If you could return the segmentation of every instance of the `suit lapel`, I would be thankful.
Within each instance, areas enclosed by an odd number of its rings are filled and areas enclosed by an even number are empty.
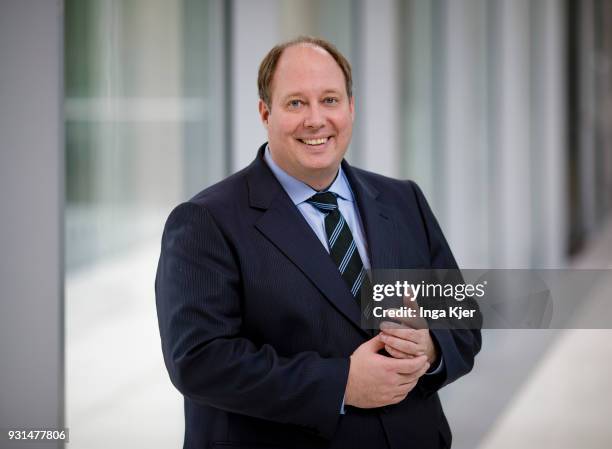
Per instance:
[[[337,268],[306,221],[267,166],[263,159],[264,144],[259,150],[257,158],[248,169],[247,178],[250,206],[263,212],[255,224],[257,229],[304,273],[339,312],[347,318],[366,335],[368,334],[361,327],[361,319],[359,307],[338,272]],[[382,201],[379,191],[344,160],[342,165],[357,201],[358,208],[363,224],[372,269],[408,268],[424,266],[411,233],[407,230],[399,233],[393,208]],[[400,255],[400,238],[408,250]]]
[[[379,191],[369,184],[364,180],[351,168],[349,164],[343,161],[343,169],[346,174],[356,199],[360,216],[362,220],[367,241],[370,260],[371,269],[384,268],[389,268],[397,266],[398,259],[397,250],[397,245],[393,245],[395,230],[391,212],[388,207],[378,201]]]
[[[321,244],[317,237],[299,211],[273,175],[261,157],[261,147],[258,156],[250,168],[247,178],[249,193],[250,206],[264,211],[255,224],[256,228],[304,273],[339,312],[352,322],[362,333],[367,334],[361,327],[361,321],[360,310],[357,303],[350,293],[331,258]]]
[[[357,201],[359,212],[363,222],[370,257],[371,269],[400,269],[424,267],[424,260],[418,249],[411,230],[402,228],[402,233],[396,219],[397,209],[385,203],[379,191],[345,161],[343,161],[342,165],[355,195]],[[415,213],[415,211],[404,211],[405,214]],[[400,253],[400,248],[404,248],[404,252]]]

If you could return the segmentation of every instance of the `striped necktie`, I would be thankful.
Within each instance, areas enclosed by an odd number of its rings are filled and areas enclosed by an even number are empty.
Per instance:
[[[306,201],[325,214],[325,226],[329,247],[331,257],[338,268],[342,277],[346,283],[353,297],[357,298],[364,282],[367,282],[366,272],[364,267],[348,224],[340,212],[338,207],[336,194],[328,192],[314,194],[313,196]]]

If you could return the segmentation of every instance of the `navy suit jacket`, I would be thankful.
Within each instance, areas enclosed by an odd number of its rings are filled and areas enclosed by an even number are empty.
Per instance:
[[[207,189],[173,210],[165,226],[156,281],[156,297],[163,356],[172,382],[185,398],[185,448],[434,448],[450,446],[451,433],[435,391],[470,371],[482,341],[478,330],[432,330],[433,337],[445,361],[442,373],[422,377],[416,386],[400,404],[374,409],[346,408],[346,414],[340,414],[352,352],[372,335],[360,328],[360,310],[326,250],[262,159],[264,144],[252,165]],[[372,268],[456,268],[456,262],[420,189],[413,182],[395,180],[352,167],[345,161],[341,162],[354,193],[363,222]]]

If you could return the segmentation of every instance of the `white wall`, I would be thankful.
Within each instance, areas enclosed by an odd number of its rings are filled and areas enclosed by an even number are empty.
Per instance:
[[[61,110],[63,100],[62,51],[62,1],[3,0],[0,4],[0,214],[0,359],[2,368],[0,378],[0,428],[29,427],[57,428],[63,423],[63,314],[62,299],[63,277],[62,255],[63,213],[63,121]],[[2,434],[0,447],[30,447],[22,442],[10,444]],[[60,447],[55,443],[36,442],[36,448]]]

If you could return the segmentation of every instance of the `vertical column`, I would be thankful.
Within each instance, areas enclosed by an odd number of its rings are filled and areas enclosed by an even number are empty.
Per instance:
[[[182,39],[180,45],[182,69],[181,78],[181,101],[187,113],[183,117],[182,123],[183,135],[183,197],[188,198],[208,185],[221,179],[227,175],[230,152],[227,147],[228,143],[226,116],[229,105],[226,97],[227,71],[227,54],[225,5],[222,0],[181,0],[182,17],[179,25]]]
[[[231,87],[232,93],[231,105],[232,163],[231,172],[235,171],[244,167],[252,161],[256,154],[257,147],[268,139],[265,130],[259,119],[257,106],[258,102],[257,83],[257,76],[259,64],[269,49],[280,41],[280,6],[278,0],[260,0],[256,2],[249,0],[233,0],[231,13],[232,33]]]
[[[494,52],[497,56],[495,79],[497,89],[491,94],[496,96],[494,116],[496,135],[492,143],[495,147],[491,149],[495,157],[492,168],[494,175],[492,186],[495,197],[491,203],[492,233],[491,241],[495,248],[495,256],[494,265],[501,268],[528,268],[531,263],[531,247],[532,199],[530,142],[531,132],[530,87],[530,53],[529,2],[525,0],[502,0],[497,4],[495,18],[498,36],[498,47]]]
[[[0,354],[2,370],[0,377],[0,428],[29,427],[55,428],[63,425],[64,402],[63,305],[63,200],[64,196],[63,141],[62,6],[62,1],[6,0],[0,2],[0,194],[2,225],[0,236]],[[60,447],[58,443],[37,442],[35,447],[44,448]],[[1,447],[26,447],[22,441],[12,445],[2,439]]]
[[[583,238],[589,235],[595,230],[597,222],[596,187],[596,143],[595,139],[596,131],[597,111],[596,106],[597,100],[595,64],[596,57],[595,52],[595,0],[584,0],[578,3],[579,18],[578,59],[579,125],[578,183],[579,195],[580,232]]]
[[[400,85],[402,97],[402,115],[400,125],[401,144],[400,155],[402,162],[402,174],[416,181],[425,192],[430,195],[433,190],[433,88],[432,21],[432,2],[424,2],[416,0],[405,0],[400,3],[401,9],[400,17],[404,25],[401,29],[400,44],[400,60],[401,66]],[[430,204],[433,199],[429,197]]]
[[[357,68],[360,72],[361,88],[355,93],[356,103],[356,114],[360,117],[355,137],[360,139],[360,154],[355,162],[365,168],[389,176],[398,176],[400,172],[399,141],[400,111],[399,58],[398,9],[397,0],[360,1],[362,10],[360,17],[362,18],[359,63]]]
[[[534,114],[532,129],[532,154],[533,168],[532,175],[533,189],[533,242],[531,255],[534,266],[551,268],[562,266],[565,261],[565,240],[568,226],[565,200],[569,191],[567,184],[566,167],[566,116],[565,85],[566,62],[564,56],[565,28],[564,30],[565,17],[563,3],[555,0],[544,0],[531,3],[532,13],[532,31],[534,35],[532,47],[532,110]]]
[[[483,0],[451,0],[446,2],[444,14],[444,53],[442,94],[445,103],[441,111],[442,156],[434,168],[437,172],[438,191],[442,189],[444,200],[442,218],[453,225],[448,228],[447,237],[461,266],[468,268],[488,266],[488,217],[487,210],[490,176],[488,168],[487,128],[489,117],[487,106],[488,93],[487,84],[487,2]]]

